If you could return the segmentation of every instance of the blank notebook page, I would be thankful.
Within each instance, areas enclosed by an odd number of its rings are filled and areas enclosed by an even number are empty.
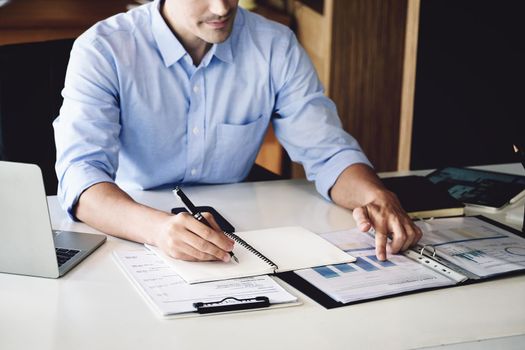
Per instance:
[[[239,232],[235,234],[243,239],[255,249],[278,266],[278,270],[237,242],[233,251],[240,263],[232,261],[226,263],[218,261],[206,262],[189,262],[171,258],[155,247],[145,245],[169,263],[181,277],[188,283],[195,283],[268,274],[312,267],[351,262],[355,261],[354,258],[314,233],[301,227],[295,226],[291,227],[281,227],[262,230]]]
[[[282,227],[271,229],[240,232],[236,234],[241,237],[278,266],[277,272],[282,272],[300,269],[310,267],[321,266],[355,261],[355,259],[329,242],[318,235],[299,226],[294,226],[290,227]]]

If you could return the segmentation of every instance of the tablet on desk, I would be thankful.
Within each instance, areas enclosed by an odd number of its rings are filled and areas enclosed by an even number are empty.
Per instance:
[[[452,196],[465,204],[493,211],[501,210],[508,205],[516,202],[525,196],[525,176],[515,175],[476,169],[456,167],[446,167],[435,171],[426,176],[432,182],[447,189]]]

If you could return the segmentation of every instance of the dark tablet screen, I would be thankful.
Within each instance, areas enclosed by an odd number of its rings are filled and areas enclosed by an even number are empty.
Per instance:
[[[433,172],[426,176],[430,181],[446,189],[455,198],[464,203],[484,206],[496,208],[500,208],[508,204],[510,200],[525,190],[525,176],[514,175],[474,169],[455,167],[446,167]]]

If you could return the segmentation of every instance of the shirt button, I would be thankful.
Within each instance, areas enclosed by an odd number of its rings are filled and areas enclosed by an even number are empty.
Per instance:
[[[198,85],[194,85],[193,90],[194,93],[199,93],[199,89],[200,90]]]
[[[191,175],[195,175],[197,172],[197,171],[194,167],[191,171]]]
[[[199,133],[199,129],[196,127],[194,127],[192,131],[194,135],[197,135]]]

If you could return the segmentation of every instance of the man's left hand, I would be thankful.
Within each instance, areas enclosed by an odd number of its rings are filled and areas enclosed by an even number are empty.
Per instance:
[[[364,164],[354,164],[345,169],[340,175],[331,190],[330,195],[334,202],[346,208],[353,210],[353,216],[361,231],[366,232],[371,229],[375,229],[376,253],[379,260],[386,260],[387,252],[394,254],[414,246],[422,236],[422,232],[412,221],[403,209],[396,195],[386,189],[381,181],[370,167]]]
[[[360,230],[366,232],[373,228],[375,232],[376,252],[378,259],[384,261],[387,256],[387,249],[392,255],[405,250],[415,245],[422,236],[421,230],[415,225],[402,208],[395,194],[385,190],[379,192],[376,198],[364,206],[353,209],[353,216]],[[388,243],[388,237],[392,240]]]

